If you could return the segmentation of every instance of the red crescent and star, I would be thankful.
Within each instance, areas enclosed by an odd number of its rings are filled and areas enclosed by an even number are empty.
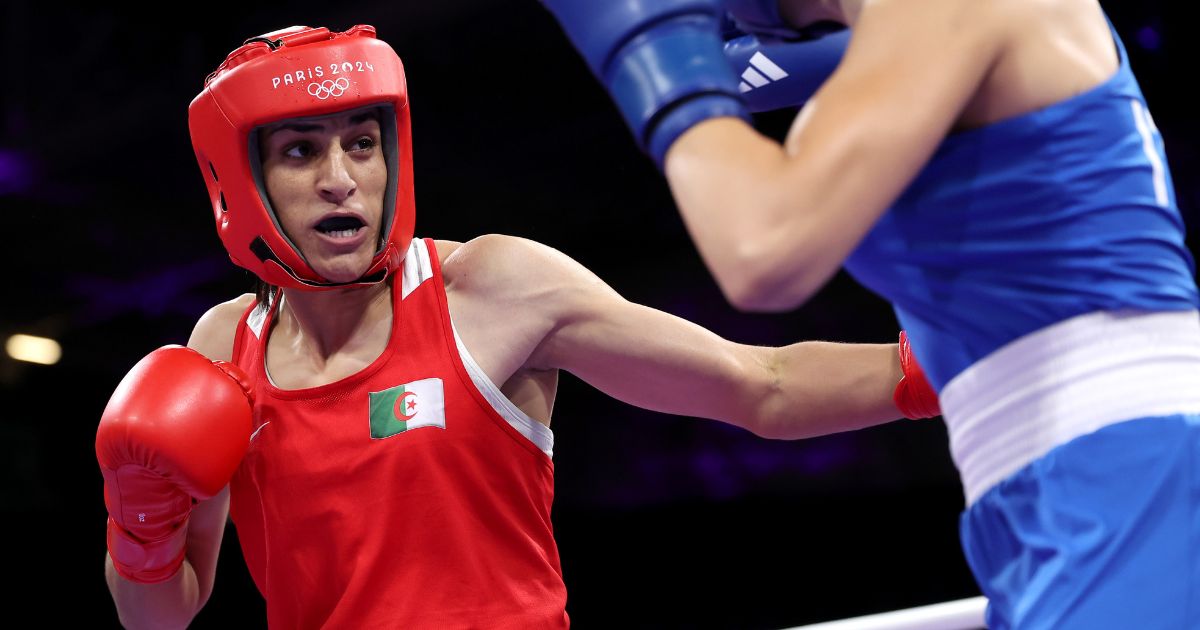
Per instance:
[[[394,411],[395,416],[399,419],[405,421],[410,420],[417,413],[416,408],[417,402],[415,399],[417,395],[416,392],[407,391],[397,399]],[[408,413],[404,413],[407,408]]]

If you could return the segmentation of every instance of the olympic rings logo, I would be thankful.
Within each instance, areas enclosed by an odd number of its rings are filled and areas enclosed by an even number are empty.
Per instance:
[[[307,88],[309,94],[321,100],[324,100],[330,97],[339,97],[349,88],[349,80],[343,77],[336,80],[326,80],[320,83],[310,83]]]

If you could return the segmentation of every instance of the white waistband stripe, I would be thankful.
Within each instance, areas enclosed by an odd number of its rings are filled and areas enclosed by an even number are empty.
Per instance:
[[[985,357],[951,380],[943,389],[939,400],[948,426],[952,453],[960,472],[969,506],[992,486],[1059,445],[1119,421],[1200,411],[1200,313],[1188,311],[1151,313],[1131,312],[1096,312],[1072,318],[1022,337]]]

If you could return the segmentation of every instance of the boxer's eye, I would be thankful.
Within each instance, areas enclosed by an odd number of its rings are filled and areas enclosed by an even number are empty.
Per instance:
[[[312,156],[314,152],[312,145],[306,142],[298,142],[287,146],[283,151],[285,156],[293,158],[304,158]]]

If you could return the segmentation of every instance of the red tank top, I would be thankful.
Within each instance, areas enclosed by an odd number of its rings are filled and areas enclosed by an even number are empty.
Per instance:
[[[275,388],[266,373],[264,353],[278,302],[266,313],[251,306],[237,325],[233,359],[255,380],[255,431],[246,456],[231,483],[231,514],[249,571],[266,601],[269,626],[277,628],[564,628],[569,625],[565,609],[566,594],[550,518],[554,473],[544,426],[528,427],[529,419],[501,396],[458,344],[451,324],[440,267],[432,241],[414,240],[400,273],[393,280],[393,322],[387,348],[368,368],[336,382],[299,391]]]

